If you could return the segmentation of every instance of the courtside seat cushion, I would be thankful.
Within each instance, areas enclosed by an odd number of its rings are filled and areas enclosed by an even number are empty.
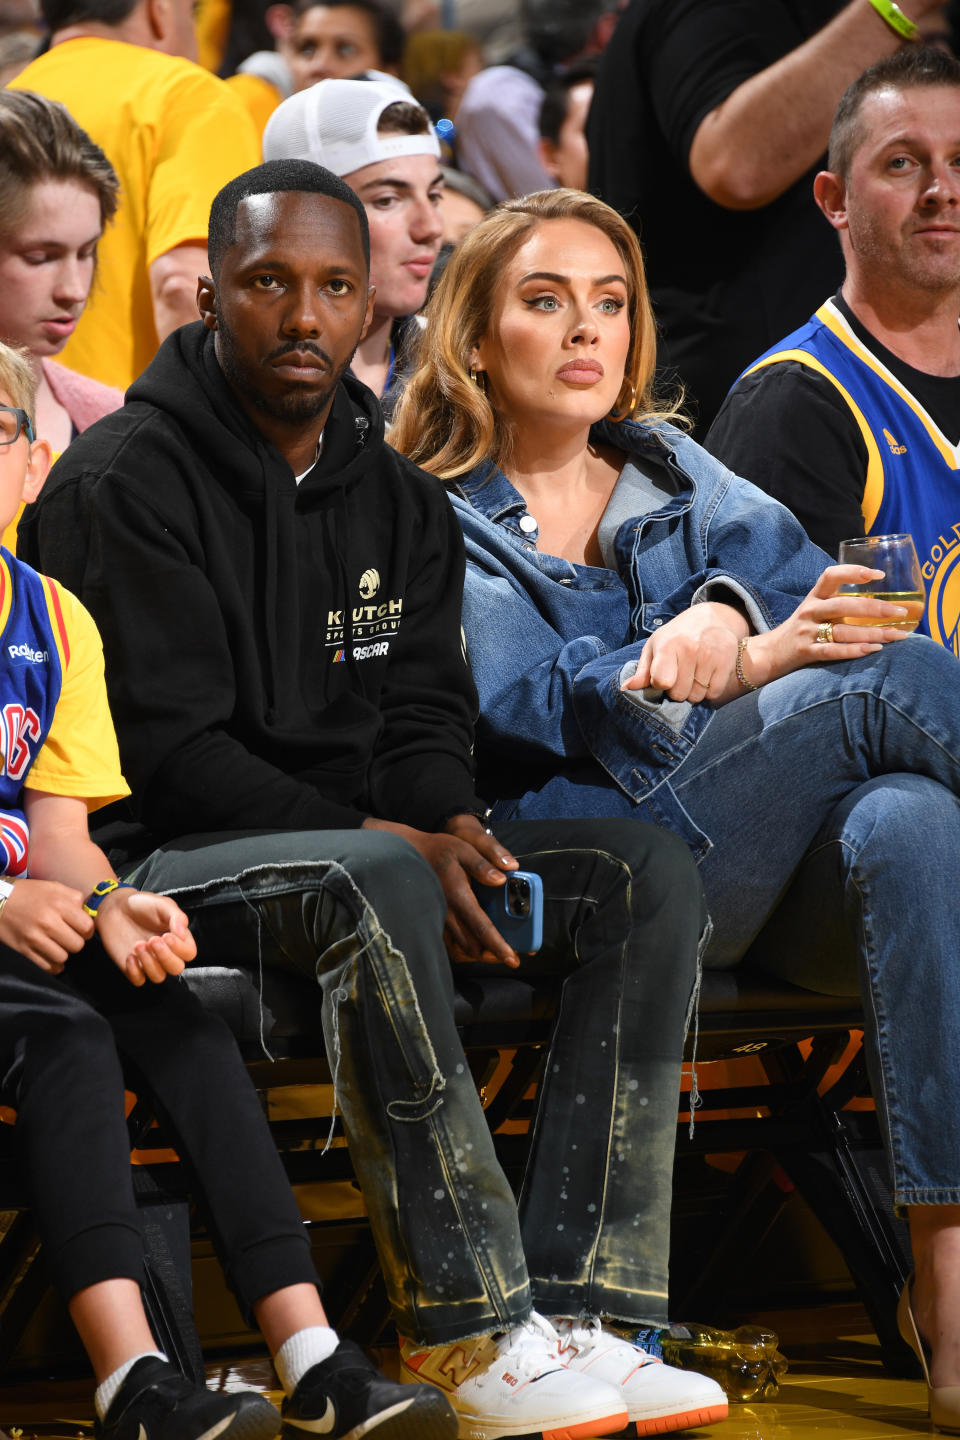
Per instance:
[[[322,996],[319,987],[310,980],[271,969],[264,970],[262,1013],[254,975],[240,968],[190,966],[185,973],[186,981],[208,1008],[221,1015],[241,1042],[315,1037],[320,1045]],[[797,1034],[809,1024],[811,1033],[827,1024],[839,1028],[858,1024],[859,1002],[856,998],[820,994],[742,969],[704,972],[700,1001],[701,1031],[765,1028],[774,1033]],[[557,986],[553,980],[528,980],[497,974],[494,967],[458,968],[456,972],[455,1018],[468,1040],[507,1045],[530,1038],[530,1027],[540,1030],[556,1006]]]

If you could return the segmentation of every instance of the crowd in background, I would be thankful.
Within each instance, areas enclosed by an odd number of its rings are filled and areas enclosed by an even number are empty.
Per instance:
[[[691,0],[672,6],[653,0],[624,4],[503,0],[497,5],[467,0],[358,0],[330,3],[203,0],[194,17],[162,33],[119,28],[116,37],[179,56],[224,81],[226,90],[181,85],[176,105],[183,116],[176,147],[153,176],[120,174],[127,201],[101,243],[101,276],[89,315],[62,356],[68,368],[122,390],[141,371],[165,332],[193,316],[192,285],[203,235],[200,216],[221,183],[254,162],[267,121],[284,100],[324,79],[363,76],[399,83],[438,126],[443,175],[430,202],[440,214],[443,254],[498,200],[558,185],[590,189],[625,214],[642,239],[662,338],[662,384],[681,382],[696,434],[704,435],[727,390],[745,365],[810,312],[840,281],[839,247],[809,200],[810,181],[822,154],[829,116],[847,77],[879,55],[837,32],[850,58],[829,80],[804,136],[768,143],[765,158],[755,136],[775,136],[779,119],[751,97],[740,126],[720,137],[737,170],[769,166],[756,194],[736,194],[736,181],[703,162],[711,123],[731,109],[745,79],[778,78],[777,64],[841,16],[839,0],[810,0],[795,24],[770,6],[756,37],[735,39],[729,8]],[[57,67],[46,52],[63,10],[51,5],[45,26],[37,0],[0,0],[0,84],[32,88],[63,101],[115,164],[131,128],[152,123],[147,107],[168,105],[164,88],[144,86],[135,105],[118,106],[89,59]],[[924,1],[918,39],[950,48],[958,6]],[[127,310],[112,314],[102,293],[113,289],[134,295]],[[115,25],[132,7],[89,7]],[[185,156],[188,135],[205,159],[192,173]],[[164,184],[191,196],[187,203],[153,193]],[[152,276],[133,260],[136,250],[147,251]],[[191,244],[169,243],[187,228]],[[679,205],[687,223],[675,224]]]

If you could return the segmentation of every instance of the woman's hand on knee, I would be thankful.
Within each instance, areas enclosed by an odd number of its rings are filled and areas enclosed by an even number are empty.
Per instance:
[[[655,689],[676,701],[721,703],[736,682],[736,663],[739,638],[749,630],[746,618],[732,606],[716,602],[707,602],[693,606],[667,622],[646,641],[635,673],[622,688],[636,690]]]
[[[893,628],[893,623],[908,616],[905,608],[864,594],[839,593],[841,585],[865,585],[872,579],[882,579],[884,572],[853,565],[834,565],[825,569],[815,585],[786,622],[766,633],[753,636],[743,660],[744,673],[749,681],[758,686],[810,664],[854,659],[878,651],[887,643],[907,638],[907,632]],[[831,638],[817,639],[825,634]]]

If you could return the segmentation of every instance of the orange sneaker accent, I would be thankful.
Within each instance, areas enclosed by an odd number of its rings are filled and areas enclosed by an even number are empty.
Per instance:
[[[592,1440],[596,1437],[613,1434],[626,1428],[628,1424],[627,1411],[623,1411],[600,1420],[595,1420],[585,1423],[566,1426],[553,1430],[543,1430],[541,1440]]]
[[[727,1418],[728,1411],[727,1403],[690,1411],[683,1414],[677,1414],[636,1422],[635,1427],[638,1436],[654,1435],[684,1430],[716,1423]]]

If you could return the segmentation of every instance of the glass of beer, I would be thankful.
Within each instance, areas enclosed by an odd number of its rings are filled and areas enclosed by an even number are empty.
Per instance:
[[[888,620],[851,616],[842,618],[844,624],[875,627],[886,626],[905,631],[914,631],[922,617],[925,603],[925,593],[921,570],[911,534],[896,534],[861,537],[842,541],[839,548],[839,563],[863,566],[884,572],[883,578],[874,578],[860,585],[843,585],[838,594],[856,594],[884,600],[907,609],[906,617]]]

